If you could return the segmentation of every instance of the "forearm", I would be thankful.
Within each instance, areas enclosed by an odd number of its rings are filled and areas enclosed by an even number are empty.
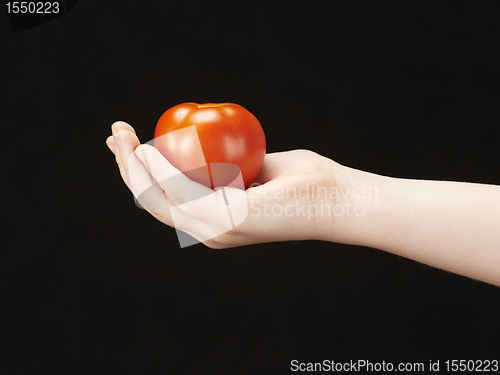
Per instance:
[[[354,189],[364,189],[368,193],[353,196],[353,205],[363,205],[363,215],[347,218],[343,223],[336,240],[340,242],[377,248],[436,267],[500,286],[500,186],[442,181],[411,180],[391,178],[346,168],[346,179]]]

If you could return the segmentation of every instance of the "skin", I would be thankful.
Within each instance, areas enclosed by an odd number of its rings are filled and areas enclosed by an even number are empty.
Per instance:
[[[124,122],[117,122],[112,125],[112,134],[105,142],[115,156],[123,180],[145,209],[166,225],[174,226],[172,215],[175,209],[175,225],[211,248],[220,249],[258,243],[291,240],[321,240],[376,248],[458,274],[500,286],[500,237],[497,232],[500,225],[500,186],[457,182],[401,179],[382,176],[346,167],[308,150],[298,150],[267,154],[262,169],[253,186],[244,191],[233,188],[213,191],[184,177],[150,145],[141,145],[132,127]],[[245,196],[249,208],[248,215],[241,224],[222,234],[227,210],[224,197],[231,202]],[[194,201],[187,196],[193,192],[207,197]],[[177,176],[176,183],[168,183],[168,177]]]

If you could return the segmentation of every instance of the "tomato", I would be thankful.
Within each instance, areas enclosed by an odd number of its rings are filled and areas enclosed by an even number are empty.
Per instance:
[[[230,186],[240,171],[246,189],[252,183],[260,171],[263,163],[266,151],[266,144],[265,135],[261,125],[257,118],[245,108],[239,105],[231,103],[208,103],[204,104],[190,103],[183,103],[169,109],[160,118],[155,129],[154,140],[154,147],[174,166],[190,178],[195,181],[211,188],[219,186]]]

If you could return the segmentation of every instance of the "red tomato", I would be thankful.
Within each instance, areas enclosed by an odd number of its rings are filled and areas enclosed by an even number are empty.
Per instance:
[[[266,151],[265,135],[260,123],[256,117],[243,107],[237,104],[227,103],[213,104],[182,103],[169,109],[160,118],[155,129],[154,140],[154,147],[174,166],[190,178],[195,181],[211,188],[218,186],[230,185],[239,171],[234,165],[240,168],[245,189],[254,181],[262,166]],[[230,163],[232,167],[227,164],[215,164],[218,163]]]

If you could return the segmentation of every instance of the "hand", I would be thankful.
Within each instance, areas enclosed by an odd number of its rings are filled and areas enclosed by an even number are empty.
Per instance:
[[[175,168],[153,146],[141,145],[132,127],[124,122],[118,122],[112,125],[113,135],[105,141],[114,154],[123,180],[142,206],[159,221],[188,233],[211,248],[226,248],[256,243],[289,240],[304,240],[309,239],[334,240],[334,227],[342,218],[333,214],[333,208],[342,203],[342,197],[333,192],[346,188],[341,184],[344,168],[338,164],[311,151],[299,150],[267,154],[261,171],[253,185],[245,191],[229,187],[212,190],[187,178]]]
[[[144,208],[160,221],[185,232],[212,248],[226,248],[262,242],[315,239],[377,248],[433,266],[500,286],[500,241],[497,233],[500,220],[500,186],[442,181],[408,180],[382,176],[344,167],[311,151],[301,150],[267,154],[262,169],[253,186],[244,191],[230,187],[211,189],[190,180],[176,169],[151,146],[141,145],[132,127],[125,123],[119,122],[112,125],[114,135],[105,141],[115,155],[123,180]]]

